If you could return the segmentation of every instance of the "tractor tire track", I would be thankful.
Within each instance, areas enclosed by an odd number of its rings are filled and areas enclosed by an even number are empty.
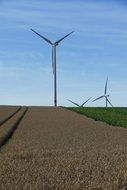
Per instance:
[[[9,139],[10,139],[17,128],[19,124],[25,115],[28,109],[28,107],[21,107],[16,111],[17,112],[12,115],[11,116],[8,120],[6,120],[2,126],[2,128],[0,128],[0,150],[1,148],[1,147],[7,143]]]
[[[0,121],[0,127],[6,122],[10,119],[21,110],[22,107],[20,106],[21,107],[17,107],[19,108],[8,116],[4,118],[4,119]]]

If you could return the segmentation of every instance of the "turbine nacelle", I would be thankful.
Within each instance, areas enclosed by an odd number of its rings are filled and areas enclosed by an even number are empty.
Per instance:
[[[58,46],[59,44],[60,43],[57,42],[53,43],[53,46]]]
[[[109,94],[107,95],[102,96],[105,97],[105,98],[111,96]]]

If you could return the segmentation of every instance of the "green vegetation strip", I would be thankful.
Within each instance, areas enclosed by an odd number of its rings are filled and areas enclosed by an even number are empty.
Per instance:
[[[103,121],[111,125],[115,126],[119,126],[127,128],[127,108],[122,108],[124,107],[118,108],[119,107],[113,108],[109,108],[95,107],[97,108],[89,107],[70,107],[72,108],[68,108],[68,109],[84,115],[98,121]]]

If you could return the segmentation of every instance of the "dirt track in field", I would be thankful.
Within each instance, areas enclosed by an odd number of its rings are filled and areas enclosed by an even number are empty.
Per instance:
[[[17,112],[22,108],[19,106],[0,106],[0,126],[10,118]]]
[[[127,190],[127,129],[117,127],[113,127],[101,122],[98,122],[62,108],[42,107],[30,107],[8,144],[0,151],[0,189],[19,190],[42,190],[40,189],[49,190],[71,190],[78,190],[82,189],[95,190]]]

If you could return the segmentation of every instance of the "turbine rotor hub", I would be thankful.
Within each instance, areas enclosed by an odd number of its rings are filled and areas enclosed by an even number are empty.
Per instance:
[[[56,42],[55,41],[54,46],[58,46],[59,44],[60,43]]]

